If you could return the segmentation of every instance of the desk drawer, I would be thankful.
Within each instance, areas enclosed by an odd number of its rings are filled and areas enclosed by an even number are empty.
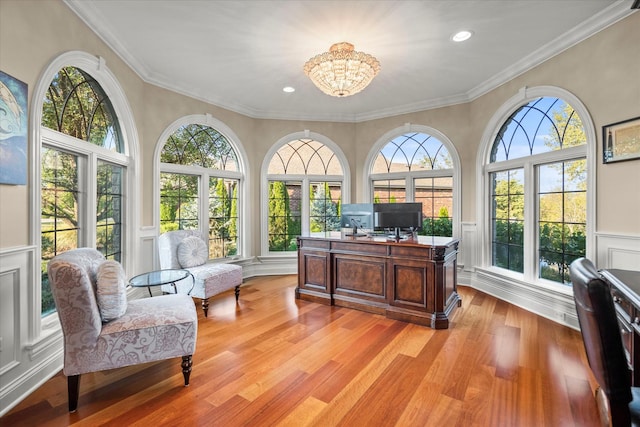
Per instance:
[[[616,310],[618,314],[624,313],[625,316],[628,323],[631,323],[632,319],[635,317],[634,308],[632,305],[624,296],[619,290],[614,287],[611,287],[611,292]]]
[[[632,356],[633,352],[632,353],[633,348],[634,332],[630,325],[623,321],[619,321],[621,336],[623,344],[627,358],[627,361],[631,361]]]

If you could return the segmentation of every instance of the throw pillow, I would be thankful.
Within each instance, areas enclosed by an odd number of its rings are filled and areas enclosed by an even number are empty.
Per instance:
[[[124,314],[127,308],[126,283],[127,283],[125,273],[120,263],[113,260],[106,260],[98,266],[96,278],[96,284],[97,302],[102,320],[105,323],[120,317]]]
[[[208,248],[203,240],[196,236],[189,236],[182,241],[178,246],[177,253],[178,260],[183,269],[197,266],[204,264],[208,259]]]

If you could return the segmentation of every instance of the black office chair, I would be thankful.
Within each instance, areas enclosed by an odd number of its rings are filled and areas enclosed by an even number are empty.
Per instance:
[[[623,345],[621,334],[609,285],[603,281],[592,262],[585,258],[578,258],[570,265],[570,274],[573,287],[575,304],[589,365],[599,386],[595,393],[600,415],[604,425],[610,425],[614,427],[636,425],[640,426],[640,388],[632,387],[629,367]]]

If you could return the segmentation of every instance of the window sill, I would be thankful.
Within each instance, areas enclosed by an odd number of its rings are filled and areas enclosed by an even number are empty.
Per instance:
[[[547,293],[553,293],[569,297],[573,297],[573,290],[571,286],[558,283],[543,279],[539,279],[532,281],[525,280],[524,275],[500,268],[494,267],[476,267],[475,269],[476,273],[491,277],[495,277],[503,281],[507,281],[517,286],[540,291]]]

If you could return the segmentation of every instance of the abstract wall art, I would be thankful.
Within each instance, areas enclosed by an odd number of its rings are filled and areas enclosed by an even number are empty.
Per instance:
[[[21,185],[26,185],[27,181],[27,85],[0,70],[0,184]]]

